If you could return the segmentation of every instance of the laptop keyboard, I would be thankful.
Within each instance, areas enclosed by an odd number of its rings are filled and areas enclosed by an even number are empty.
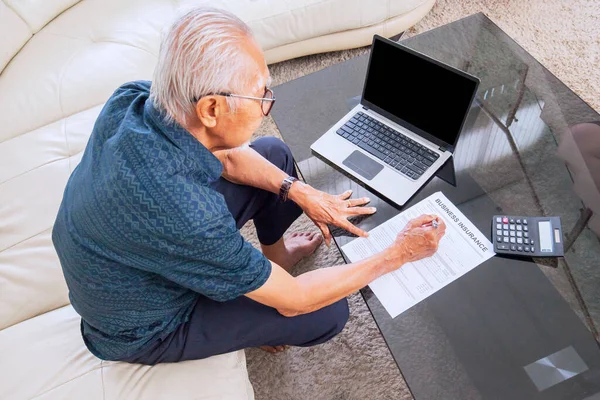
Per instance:
[[[378,158],[401,173],[412,179],[416,180],[439,158],[438,154],[416,142],[399,132],[363,113],[359,112],[337,130],[337,134]]]

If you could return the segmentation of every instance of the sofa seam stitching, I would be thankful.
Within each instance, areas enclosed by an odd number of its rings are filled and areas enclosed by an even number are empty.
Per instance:
[[[98,106],[106,103],[105,101],[91,106],[82,110],[76,111],[53,120],[43,124],[43,125],[36,126],[24,132],[19,133],[6,139],[0,140],[0,144],[4,143],[22,136],[43,128],[56,123],[64,119],[66,119],[78,114],[88,111]]]
[[[44,315],[55,311],[66,307],[73,306],[69,303],[66,304],[55,307],[57,308],[53,308],[46,311],[42,311],[33,315],[32,316],[20,321],[14,322],[9,325],[2,328],[1,331],[2,331],[15,327],[15,326],[26,322],[32,319],[43,316]]]
[[[73,381],[81,378],[96,371],[96,370],[100,368],[96,367],[91,370],[80,375],[74,377],[56,386],[36,395],[35,396],[30,398],[30,400],[36,399],[37,398],[63,386]]]
[[[0,252],[3,252],[10,249],[14,247],[43,233],[49,230],[51,231],[53,228],[53,226],[50,227],[45,229],[44,229],[18,242],[3,249],[0,249]],[[5,329],[7,328],[2,328]]]
[[[120,42],[115,40],[111,40],[101,39],[103,40],[93,41],[93,43],[107,43],[115,45],[119,45],[133,48],[141,51],[145,53],[150,55],[155,58],[158,59],[158,55],[153,53],[149,50],[142,47],[138,46],[128,43]]]
[[[73,53],[68,59],[65,63],[61,72],[60,75],[57,86],[58,102],[59,107],[61,115],[65,113],[64,112],[62,101],[62,87],[63,81],[67,71],[67,69],[70,65],[70,64],[75,57],[77,55],[82,52],[83,49],[79,49]]]
[[[24,175],[30,172],[34,171],[43,167],[47,165],[65,160],[69,160],[69,176],[72,171],[70,169],[70,162],[71,158],[76,156],[80,154],[86,150],[84,149],[77,153],[56,159],[45,162],[33,168],[18,174],[4,181],[0,182],[0,187],[6,183],[11,181]]]
[[[67,153],[68,154],[70,154],[70,147],[67,135],[67,129],[66,127],[68,118],[64,118],[61,122],[62,122],[62,126],[64,135]],[[68,164],[69,172],[72,172],[71,167],[71,156],[67,157],[68,160]],[[59,161],[61,160],[57,160],[55,161]]]

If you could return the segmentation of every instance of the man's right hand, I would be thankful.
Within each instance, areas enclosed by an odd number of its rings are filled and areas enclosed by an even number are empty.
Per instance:
[[[277,264],[273,263],[270,276],[263,286],[245,295],[251,299],[276,309],[285,316],[294,316],[311,312],[331,304],[367,285],[384,274],[399,268],[402,264],[433,255],[437,249],[439,241],[444,234],[446,226],[436,215],[424,215],[410,221],[398,235],[394,243],[387,249],[361,261],[349,264],[317,269],[300,275],[295,278]],[[437,219],[438,227],[434,228],[431,222]]]
[[[401,232],[399,232],[394,243],[391,247],[403,262],[397,265],[395,269],[404,263],[416,261],[433,255],[437,250],[439,242],[445,233],[446,227],[445,223],[438,217],[434,215],[422,215],[409,221]],[[438,223],[437,229],[433,225],[434,220]]]

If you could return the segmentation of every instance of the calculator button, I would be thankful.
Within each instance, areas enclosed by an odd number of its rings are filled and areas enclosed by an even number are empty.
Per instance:
[[[509,238],[508,237],[504,237],[503,240],[504,243],[508,243],[509,242]]]
[[[516,222],[516,224],[521,224],[521,220],[519,219],[517,219]]]
[[[510,248],[510,250],[515,251],[516,251],[516,245],[511,245]]]
[[[496,229],[502,229],[502,224],[500,223],[498,224],[496,224]]]
[[[535,244],[534,240],[530,240],[530,244],[532,245]]]
[[[523,232],[519,231],[517,231],[516,234],[517,237],[521,237],[523,236]]]
[[[510,224],[509,227],[510,230],[515,230],[516,229],[514,224]]]
[[[510,220],[511,225],[512,224],[516,223],[515,222],[515,221],[512,217]]]
[[[517,246],[517,250],[519,251],[523,251],[523,246]]]
[[[511,237],[515,237],[516,233],[515,231],[510,231],[510,235]]]
[[[513,237],[510,238],[510,243],[514,243],[512,244],[516,243],[516,239]]]
[[[497,244],[496,248],[499,250],[508,250],[509,248],[509,246],[504,244]]]
[[[529,247],[528,246],[524,246],[524,250],[525,252],[529,252]]]
[[[509,236],[509,231],[508,230],[504,230],[503,233],[504,236]]]
[[[528,231],[528,227],[527,226],[523,226],[523,231]]]
[[[516,240],[518,244],[523,244],[523,242],[522,238],[517,238]]]
[[[497,234],[498,236],[502,236],[502,230],[497,230]]]
[[[521,226],[523,225],[517,225],[516,227],[518,231],[521,231],[523,227]]]
[[[529,237],[528,232],[524,232],[523,235],[526,239],[527,238]]]
[[[525,226],[526,225],[528,224],[527,219],[523,219],[522,222]]]
[[[504,224],[508,224],[509,222],[508,218],[507,217],[503,217],[502,221]]]
[[[524,243],[527,244],[529,244],[529,239],[524,239]]]
[[[497,236],[497,242],[502,242],[502,237],[501,236]]]
[[[496,217],[496,221],[497,223],[501,223],[502,222],[502,218],[500,217]]]

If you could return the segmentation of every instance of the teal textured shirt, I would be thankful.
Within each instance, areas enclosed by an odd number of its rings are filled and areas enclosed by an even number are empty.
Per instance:
[[[81,161],[69,179],[53,230],[52,238],[64,272],[72,305],[82,318],[82,333],[89,350],[100,358],[115,360],[135,354],[148,344],[166,336],[187,320],[198,296],[204,296],[219,301],[227,301],[257,289],[269,278],[271,267],[269,261],[242,237],[222,195],[211,188],[210,183],[219,178],[222,172],[222,163],[188,132],[176,123],[165,124],[162,115],[149,98],[150,82],[139,81],[125,84],[112,95],[98,117]]]

